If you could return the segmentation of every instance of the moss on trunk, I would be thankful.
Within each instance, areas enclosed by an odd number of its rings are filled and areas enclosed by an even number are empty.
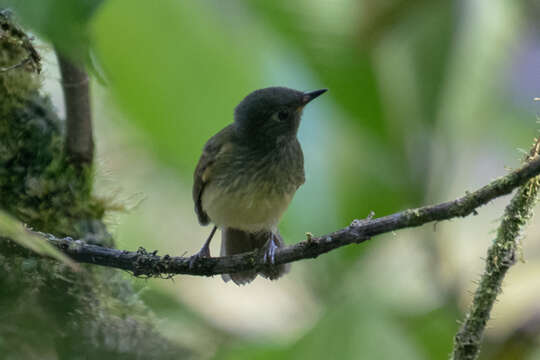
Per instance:
[[[53,260],[38,258],[23,258],[7,252],[0,255],[0,311],[2,318],[0,325],[0,352],[4,359],[45,359],[49,358],[72,359],[175,359],[189,357],[190,352],[166,339],[155,330],[153,316],[134,291],[128,278],[117,271],[100,267],[83,266],[83,271],[77,272]],[[107,209],[107,201],[92,196],[93,168],[76,168],[66,161],[64,153],[63,124],[54,111],[49,99],[40,93],[39,57],[25,33],[4,13],[0,12],[0,209],[11,214],[34,229],[60,236],[71,236],[107,246],[112,246],[111,238],[101,220]]]

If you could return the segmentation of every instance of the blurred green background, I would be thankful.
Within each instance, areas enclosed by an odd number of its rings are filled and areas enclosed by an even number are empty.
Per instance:
[[[298,192],[280,227],[287,243],[303,240],[307,231],[322,236],[374,211],[377,216],[457,197],[516,167],[538,130],[537,117],[540,105],[532,100],[540,95],[540,4],[536,1],[312,0],[149,1],[135,0],[2,0],[42,40],[40,48],[45,57],[44,84],[60,112],[63,108],[57,65],[50,43],[86,63],[93,77],[92,89],[97,148],[97,192],[125,203],[131,211],[108,217],[119,249],[135,249],[140,246],[176,256],[195,253],[211,229],[198,226],[191,198],[192,173],[206,139],[232,121],[233,107],[250,91],[275,84],[305,90],[327,87],[330,91],[305,109],[299,136],[305,152],[306,183]],[[312,260],[294,263],[290,275],[274,283],[259,278],[246,288],[224,283],[220,279],[178,276],[172,280],[133,280],[159,319],[160,330],[169,338],[192,349],[203,358],[228,359],[446,359],[451,352],[452,342],[482,268],[485,254],[508,198],[502,198],[479,210],[479,215],[382,236],[359,246],[349,246]],[[538,221],[534,220],[525,233],[523,262],[511,269],[489,326],[482,353],[482,359],[540,359],[540,246]],[[219,241],[214,242],[211,253],[219,254]]]

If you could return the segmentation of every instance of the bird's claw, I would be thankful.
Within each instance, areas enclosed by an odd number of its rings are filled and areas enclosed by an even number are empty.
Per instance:
[[[275,243],[273,234],[264,246],[264,251],[263,262],[269,264],[273,265],[275,262],[275,253],[278,248],[278,247]]]
[[[211,257],[209,248],[207,247],[203,247],[200,251],[193,255],[189,258],[189,268],[192,270],[198,260],[202,258],[209,258]]]

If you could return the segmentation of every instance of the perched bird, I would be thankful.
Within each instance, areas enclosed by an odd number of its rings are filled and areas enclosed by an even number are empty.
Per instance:
[[[284,244],[278,229],[278,223],[297,190],[305,182],[303,153],[296,135],[304,106],[328,90],[324,89],[308,92],[303,92],[284,87],[270,87],[253,91],[241,101],[235,109],[233,123],[225,127],[207,141],[194,173],[193,198],[200,225],[215,224],[210,235],[199,252],[191,257],[189,264],[193,267],[199,257],[210,257],[209,244],[217,228],[222,232],[221,256],[247,252],[263,248],[264,260],[270,265],[258,274],[273,280],[285,274],[289,267],[285,265],[274,265],[274,251]],[[247,284],[258,275],[253,270],[223,275],[225,281],[231,280],[238,285]]]

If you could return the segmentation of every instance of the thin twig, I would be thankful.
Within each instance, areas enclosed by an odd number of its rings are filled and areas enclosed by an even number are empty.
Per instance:
[[[26,58],[20,62],[11,66],[3,68],[0,68],[0,73],[5,72],[7,72],[16,69],[25,65],[31,61],[32,61],[32,57],[28,57]]]
[[[92,163],[94,150],[91,110],[90,106],[89,83],[87,74],[83,69],[77,66],[57,51],[57,55],[62,79],[62,84],[64,95],[66,111],[66,136],[65,141],[66,153],[70,161],[76,165],[87,165]]]
[[[493,244],[488,251],[485,270],[474,296],[472,305],[460,329],[456,335],[454,341],[453,360],[473,360],[477,358],[480,350],[480,345],[485,327],[490,317],[490,313],[497,296],[501,291],[501,286],[506,273],[511,266],[516,262],[516,252],[518,248],[518,238],[521,229],[532,215],[532,209],[536,203],[540,182],[539,178],[532,178],[521,186],[505,210],[504,216]],[[537,160],[540,148],[540,142],[537,140],[526,161]]]
[[[275,255],[275,264],[282,264],[309,258],[315,258],[334,249],[354,243],[361,243],[376,235],[387,233],[404,228],[415,227],[431,222],[466,216],[472,213],[476,213],[476,209],[496,198],[505,195],[540,174],[540,158],[536,158],[514,171],[465,196],[449,202],[407,210],[380,218],[356,220],[348,227],[320,237],[314,237],[296,244],[278,249]],[[150,253],[142,248],[135,252],[126,251],[92,245],[69,238],[60,239],[50,235],[42,234],[54,245],[78,262],[105,266],[127,270],[137,275],[157,277],[170,274],[184,274],[206,276],[243,271],[254,269],[259,270],[267,266],[262,259],[263,254],[257,251],[225,257],[205,258],[198,259],[191,268],[189,257],[158,256],[155,252]],[[0,246],[7,241],[0,241]]]

